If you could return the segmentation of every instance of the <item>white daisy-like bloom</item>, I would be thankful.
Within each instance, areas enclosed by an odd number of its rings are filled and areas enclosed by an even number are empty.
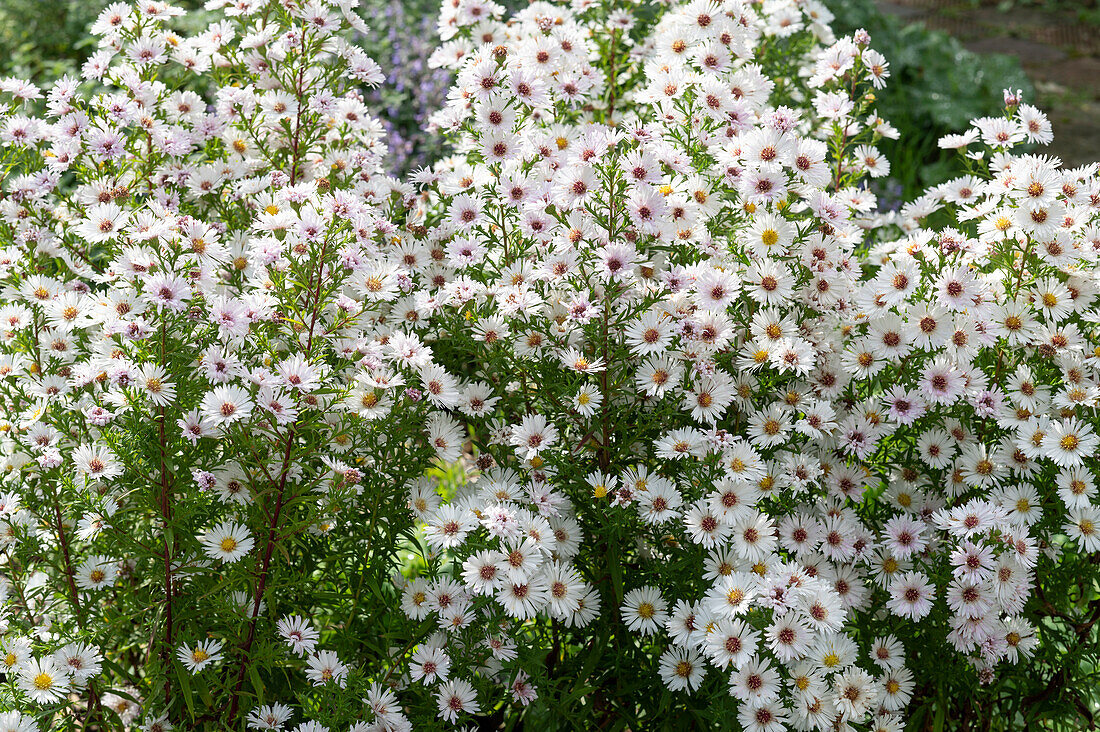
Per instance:
[[[660,656],[658,666],[662,681],[669,690],[676,691],[694,691],[700,686],[706,674],[706,665],[702,656],[693,649],[677,647],[673,647],[668,649]]]
[[[708,655],[718,668],[724,669],[732,665],[735,668],[739,668],[756,653],[760,637],[758,633],[740,619],[719,618],[705,634],[706,642],[705,649]]]
[[[935,588],[922,573],[914,571],[907,571],[899,574],[892,579],[889,586],[890,599],[886,604],[895,614],[915,620],[919,619],[927,615],[931,610],[935,595]]]
[[[53,657],[56,664],[63,669],[67,669],[74,683],[78,685],[99,674],[102,669],[102,655],[96,647],[80,642],[73,642],[54,652]]]
[[[1095,496],[1097,491],[1094,477],[1090,471],[1081,465],[1059,471],[1056,484],[1058,488],[1058,494],[1067,509],[1081,508],[1090,504]]]
[[[250,728],[262,730],[281,730],[293,715],[293,711],[289,706],[279,703],[260,706],[250,711],[247,717],[247,722]]]
[[[115,560],[102,556],[91,556],[86,559],[76,571],[75,581],[78,587],[87,590],[101,590],[113,584],[117,575],[118,564]]]
[[[771,665],[767,659],[759,656],[754,656],[743,665],[732,672],[730,678],[730,693],[748,706],[752,707],[764,704],[777,698],[780,690],[780,676],[778,671]]]
[[[739,705],[738,714],[738,720],[744,732],[783,732],[788,729],[787,725],[788,717],[786,708],[776,700],[771,700],[765,702]]]
[[[419,621],[424,619],[432,609],[429,596],[429,586],[425,578],[415,578],[406,583],[402,591],[401,612],[411,619]]]
[[[768,641],[768,647],[779,660],[785,663],[790,662],[805,655],[815,635],[806,621],[794,613],[787,613],[774,621],[769,627],[765,635]]]
[[[908,668],[901,667],[885,674],[878,681],[878,686],[881,691],[880,703],[885,710],[892,712],[904,710],[910,699],[915,685],[912,672]]]
[[[673,333],[673,322],[658,310],[654,309],[648,311],[638,318],[628,323],[624,330],[626,344],[635,355],[643,356],[658,355],[666,351],[672,339]]]
[[[469,417],[481,417],[489,414],[501,398],[494,396],[491,385],[481,382],[471,382],[465,386],[457,408]]]
[[[592,417],[600,407],[602,403],[602,394],[595,385],[589,384],[584,384],[577,391],[572,400],[573,408],[583,417]]]
[[[25,715],[17,711],[8,711],[6,712],[0,712],[0,732],[38,732],[39,728],[37,721],[32,715]]]
[[[439,717],[453,724],[460,714],[477,714],[480,710],[476,692],[470,683],[463,679],[457,677],[441,685],[437,692],[436,699]]]
[[[192,293],[190,285],[182,277],[170,272],[157,272],[152,274],[144,280],[143,287],[145,300],[156,307],[164,308],[173,312],[180,312],[186,307]]]
[[[334,683],[341,688],[345,687],[349,670],[348,666],[341,662],[337,654],[332,651],[321,651],[309,657],[305,671],[307,678],[316,686],[323,686],[329,683]]]
[[[533,577],[543,564],[544,555],[536,541],[529,537],[525,537],[518,541],[513,541],[502,545],[503,558],[500,565],[508,581],[522,583]]]
[[[465,541],[467,534],[479,525],[476,518],[467,508],[449,503],[438,507],[425,523],[424,530],[425,538],[430,547],[437,549],[446,549],[459,546]]]
[[[847,719],[862,719],[874,706],[879,700],[880,690],[875,681],[867,672],[857,666],[852,666],[835,676],[832,685],[834,703]]]
[[[464,429],[458,422],[442,412],[433,412],[425,425],[429,443],[436,451],[437,458],[445,463],[451,463],[457,460],[461,453],[461,447],[466,437]]]
[[[672,482],[660,477],[655,477],[649,484],[648,490],[638,496],[636,507],[643,520],[648,524],[661,524],[679,516],[679,508],[682,504],[682,498],[680,492]]]
[[[204,396],[201,403],[201,413],[204,421],[213,426],[225,426],[248,419],[253,408],[253,402],[248,391],[240,386],[224,384],[216,387]]]
[[[193,674],[197,674],[208,666],[221,661],[223,657],[222,650],[224,642],[214,639],[206,639],[193,644],[184,644],[177,649],[177,656],[181,663]]]
[[[752,573],[732,571],[723,576],[708,590],[705,601],[710,611],[714,613],[716,617],[724,617],[733,619],[747,612],[753,599],[758,593],[758,577]]]
[[[712,548],[721,543],[724,544],[730,532],[730,524],[726,522],[722,513],[715,510],[713,506],[704,499],[700,499],[691,505],[683,517],[683,523],[693,543],[700,544],[707,548]]]
[[[503,555],[499,552],[488,550],[482,550],[475,553],[463,563],[462,578],[466,585],[477,595],[491,595],[500,587],[503,581],[504,573],[500,565]]]
[[[656,587],[646,586],[632,590],[626,594],[620,609],[624,622],[630,630],[645,635],[651,635],[657,632],[667,619],[667,605],[660,592]]]
[[[1042,439],[1042,448],[1044,455],[1060,467],[1072,467],[1082,465],[1087,457],[1094,456],[1100,446],[1100,437],[1093,430],[1092,426],[1072,416],[1070,419],[1052,422],[1049,430]]]
[[[846,619],[846,614],[837,593],[831,588],[823,586],[819,580],[814,586],[816,591],[806,593],[802,598],[799,609],[804,618],[817,633],[839,633]]]
[[[925,525],[907,514],[891,518],[885,525],[883,532],[887,542],[887,547],[896,558],[906,559],[914,554],[918,554],[924,549],[928,542],[924,535]]]
[[[458,405],[460,397],[457,380],[441,367],[435,364],[428,364],[420,367],[420,378],[423,385],[426,398],[434,405],[444,408],[452,408]]]
[[[497,601],[506,611],[509,615],[521,620],[532,618],[544,607],[548,599],[549,587],[543,576],[539,575],[524,581],[504,581],[496,593],[495,597]]]
[[[295,654],[303,656],[313,653],[319,634],[309,621],[297,615],[292,615],[280,619],[277,624],[277,629],[279,634]]]
[[[77,230],[83,240],[89,243],[98,243],[108,241],[118,236],[120,230],[125,226],[130,215],[114,202],[106,202],[97,204],[89,208],[86,214],[86,218],[78,225]]]
[[[662,355],[662,357],[649,359],[640,366],[635,377],[635,384],[638,391],[651,398],[661,398],[669,391],[679,386],[684,374],[684,367],[677,361]]]
[[[1063,529],[1068,537],[1075,540],[1083,551],[1090,553],[1100,551],[1100,507],[1089,505],[1069,510],[1068,520]]]
[[[67,668],[59,666],[51,656],[35,659],[31,659],[20,669],[17,686],[25,692],[32,702],[39,704],[47,704],[59,701],[67,695],[71,686],[71,680]]]
[[[33,659],[31,639],[24,637],[11,637],[0,643],[0,649],[3,654],[0,658],[0,670],[12,674],[18,673],[23,667]]]
[[[415,682],[421,680],[428,685],[439,681],[443,682],[447,681],[451,664],[450,658],[443,649],[432,645],[424,644],[417,647],[410,660],[409,672],[411,680]]]
[[[558,433],[556,428],[548,422],[545,416],[538,414],[530,414],[524,416],[520,424],[513,427],[509,442],[517,448],[517,453],[524,459],[529,459],[536,456],[542,451],[554,445],[558,439]]]
[[[254,546],[254,541],[248,529],[244,525],[229,521],[224,521],[205,532],[200,540],[205,552],[210,558],[227,563],[235,562],[250,552]]]
[[[234,591],[231,596],[234,604],[242,614],[248,617],[255,617],[264,613],[266,609],[266,603],[262,598],[257,606],[254,592],[245,590]]]
[[[429,605],[431,609],[442,612],[454,603],[465,602],[468,596],[463,585],[449,579],[438,579],[430,589],[429,596]]]
[[[155,406],[162,407],[170,404],[176,399],[176,391],[175,386],[168,378],[167,372],[161,367],[155,364],[145,364],[139,370],[135,378],[135,383],[139,391],[145,394]]]
[[[98,444],[87,444],[77,447],[73,452],[73,464],[77,471],[88,480],[106,480],[116,477],[122,473],[123,467],[111,449]]]
[[[772,366],[780,372],[791,372],[802,377],[811,372],[815,365],[815,358],[813,350],[809,343],[800,338],[781,338],[769,348],[769,359]]]
[[[870,660],[885,671],[893,671],[904,666],[904,648],[900,641],[892,634],[884,637],[876,638],[872,644],[869,653]]]
[[[311,720],[304,722],[295,727],[294,732],[331,732],[330,728],[324,726],[314,720]]]

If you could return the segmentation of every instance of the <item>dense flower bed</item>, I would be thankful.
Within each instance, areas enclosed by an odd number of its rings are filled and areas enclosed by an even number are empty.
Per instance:
[[[24,80],[4,79],[2,222],[0,584],[4,681],[0,728],[396,730],[523,720],[539,728],[658,728],[674,713],[687,725],[737,724],[745,730],[901,730],[915,689],[945,664],[986,684],[1036,652],[1040,633],[1027,609],[1044,582],[1078,575],[1100,555],[1100,515],[1095,498],[1100,180],[1095,166],[1071,170],[1020,147],[1051,140],[1046,116],[1009,90],[1003,111],[939,142],[959,152],[960,176],[885,214],[866,184],[891,172],[876,144],[898,134],[875,110],[890,67],[865,31],[837,39],[819,2],[534,3],[510,17],[483,0],[444,3],[432,66],[454,70],[456,82],[430,125],[449,134],[455,154],[400,180],[385,173],[384,126],[370,116],[360,88],[382,84],[384,71],[348,38],[368,32],[350,2],[210,2],[221,17],[195,37],[174,33],[175,8],[150,0],[109,6],[94,26],[100,46],[81,72],[43,92]]]

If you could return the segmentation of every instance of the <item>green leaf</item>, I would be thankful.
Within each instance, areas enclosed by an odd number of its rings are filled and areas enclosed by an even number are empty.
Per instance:
[[[562,699],[561,704],[562,708],[569,708],[582,697],[594,691],[598,687],[583,685],[575,689]]]
[[[193,720],[196,715],[195,710],[193,692],[191,687],[189,674],[183,673],[179,665],[175,665],[176,676],[180,683],[180,687],[183,693],[185,704]]]
[[[933,727],[933,732],[943,732],[946,716],[947,705],[943,703],[941,702],[937,704],[936,714],[934,718]]]
[[[262,704],[265,687],[254,664],[249,664],[248,669],[248,673],[254,689],[256,690],[257,700],[257,704]]]

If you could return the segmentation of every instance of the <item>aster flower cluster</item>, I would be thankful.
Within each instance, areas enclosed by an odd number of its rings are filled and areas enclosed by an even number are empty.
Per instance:
[[[1051,139],[1043,113],[1007,92],[1004,113],[947,139],[967,173],[885,214],[865,184],[890,172],[875,144],[897,133],[874,109],[890,68],[865,32],[837,39],[817,1],[698,0],[657,6],[627,0],[534,2],[511,17],[486,0],[444,2],[432,66],[455,73],[455,84],[429,126],[448,135],[456,153],[400,181],[384,174],[385,134],[356,89],[381,83],[382,70],[346,38],[367,33],[351,0],[212,1],[221,18],[193,38],[172,31],[176,8],[158,0],[109,6],[94,27],[101,44],[82,72],[46,90],[4,79],[0,341],[0,643],[6,668],[0,729],[95,727],[106,729],[402,730],[520,719],[543,726],[658,728],[672,713],[749,730],[899,730],[927,666],[949,664],[983,682],[1034,653],[1040,633],[1028,611],[1042,573],[1100,550],[1100,515],[1093,472],[1100,379],[1096,308],[1100,193],[1097,165],[1073,170],[1017,146]]]
[[[383,133],[355,89],[382,81],[379,66],[344,37],[364,28],[351,2],[211,2],[221,17],[192,38],[171,30],[180,11],[165,2],[149,1],[106,7],[93,29],[100,44],[77,78],[63,78],[45,93],[17,80],[4,81],[3,140],[6,170],[2,203],[3,485],[0,491],[4,667],[9,728],[65,728],[192,728],[205,718],[237,727],[272,688],[271,668],[313,683],[322,700],[343,692],[349,669],[303,617],[281,623],[296,612],[324,618],[335,602],[297,603],[285,589],[344,573],[384,580],[397,523],[361,531],[336,550],[328,539],[341,524],[374,525],[370,507],[422,470],[428,452],[418,430],[417,402],[381,369],[366,377],[362,364],[385,365],[390,305],[371,291],[374,253],[392,237],[392,209],[402,210],[406,186],[382,173]],[[388,426],[364,405],[372,396],[402,403],[410,420]],[[318,556],[328,552],[344,558],[318,569]]]
[[[414,619],[434,615],[460,645],[470,607],[528,629],[539,615],[550,620],[546,669],[524,671],[552,686],[557,674],[588,673],[584,643],[629,642],[668,690],[690,695],[730,694],[745,730],[899,728],[916,680],[906,665],[900,620],[938,623],[952,648],[989,681],[998,663],[1026,658],[1036,646],[1035,629],[1022,613],[1034,585],[1038,549],[1095,525],[1087,500],[1042,529],[1037,523],[1053,475],[1040,462],[1075,470],[1059,479],[1087,495],[1093,481],[1082,465],[1097,447],[1088,423],[1032,403],[1026,416],[1051,432],[1028,436],[999,421],[1018,407],[992,384],[1019,363],[1026,377],[1057,393],[1049,358],[1067,347],[1041,343],[1044,293],[1028,293],[1030,281],[1055,289],[1068,319],[1070,292],[1086,317],[1094,290],[1096,168],[1061,172],[1055,160],[1022,158],[1020,169],[1042,168],[1043,211],[978,179],[1012,168],[1011,144],[1048,141],[1049,125],[1036,109],[1008,99],[1004,118],[981,120],[952,147],[982,141],[964,161],[974,172],[885,217],[861,181],[890,173],[874,142],[897,134],[874,110],[874,95],[890,74],[865,33],[835,40],[825,10],[813,4],[695,3],[672,7],[651,27],[639,28],[631,6],[537,4],[496,25],[499,8],[473,3],[445,7],[440,24],[446,42],[436,55],[457,69],[457,84],[435,123],[453,134],[460,154],[414,176],[426,198],[416,223],[455,274],[426,281],[424,328],[440,327],[441,361],[468,378],[444,390],[470,426],[479,479],[442,504],[419,483],[410,492],[431,548],[446,555],[437,572],[407,583],[405,611]],[[1062,267],[1039,273],[1040,241],[1058,234]],[[633,697],[622,705],[597,686],[595,704],[610,716],[638,714]],[[993,327],[1000,306],[1028,322],[1024,339]],[[920,230],[944,207],[960,216],[953,229]],[[1072,359],[1083,399],[1093,383],[1083,355]],[[1083,323],[1072,331],[1077,352],[1092,352]],[[1030,439],[1027,471],[1008,457]],[[1076,463],[1056,454],[1059,443],[1074,451]],[[1077,208],[1056,202],[1072,190]],[[967,210],[956,196],[969,185]]]
[[[912,687],[895,640],[879,640],[886,655],[863,670],[856,642],[842,632],[847,618],[870,600],[866,564],[877,539],[850,504],[871,482],[854,462],[870,453],[868,443],[840,447],[833,435],[861,422],[859,411],[837,404],[847,385],[834,335],[855,320],[861,269],[855,254],[874,197],[854,185],[864,174],[884,175],[888,168],[871,143],[893,131],[873,113],[873,91],[889,72],[865,37],[833,39],[820,6],[693,2],[672,9],[651,29],[638,29],[626,9],[536,4],[495,28],[477,2],[445,10],[440,26],[456,36],[436,52],[458,66],[457,86],[435,123],[456,133],[462,155],[415,177],[426,194],[421,224],[455,275],[428,284],[430,319],[446,330],[448,347],[475,362],[467,384],[449,388],[450,406],[473,419],[480,479],[438,508],[415,486],[428,542],[449,556],[453,569],[408,583],[406,612],[417,619],[430,611],[452,630],[476,606],[515,623],[543,614],[552,620],[554,654],[585,636],[620,637],[622,626],[658,662],[653,670],[669,690],[691,694],[705,684],[738,701],[737,717],[746,729],[814,728],[865,721],[878,710],[881,725],[895,724]],[[783,60],[807,69],[802,77],[776,79],[764,71]]]

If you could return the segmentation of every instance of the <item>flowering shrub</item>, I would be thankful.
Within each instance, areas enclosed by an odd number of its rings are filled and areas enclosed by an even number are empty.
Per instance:
[[[255,706],[269,699],[333,702],[326,690],[309,691],[282,671],[330,688],[347,686],[348,668],[312,626],[321,608],[347,622],[369,622],[351,596],[324,589],[356,583],[362,596],[383,590],[400,526],[370,508],[393,498],[392,487],[424,472],[425,454],[416,419],[391,424],[370,418],[387,403],[366,406],[374,390],[401,390],[356,365],[369,354],[378,357],[385,309],[365,301],[373,252],[392,232],[387,210],[400,205],[402,185],[380,173],[381,129],[348,86],[381,81],[378,65],[337,35],[343,26],[362,26],[348,4],[236,4],[197,38],[179,38],[166,25],[176,12],[163,2],[109,6],[96,24],[101,46],[82,71],[103,90],[81,95],[77,79],[64,78],[47,93],[45,118],[23,115],[19,105],[39,97],[33,86],[10,80],[3,139],[11,172],[4,181],[4,461],[3,518],[6,688],[4,710],[52,710],[51,725],[165,728],[166,721],[268,724],[283,708]],[[216,90],[209,103],[184,85],[208,78]],[[34,726],[34,717],[11,712],[3,724]],[[424,409],[413,401],[401,407],[408,416]],[[289,656],[279,638],[296,638]]]
[[[41,93],[28,83],[6,79],[3,265],[3,637],[5,728],[390,730],[523,720],[538,727],[647,729],[673,724],[773,730],[901,729],[914,692],[945,664],[986,684],[1036,652],[1040,632],[1029,615],[1038,578],[1094,577],[1100,539],[1091,459],[1096,451],[1096,261],[1100,188],[1095,167],[1066,171],[1046,157],[1013,154],[1018,143],[1050,140],[1043,114],[1008,93],[1005,112],[944,141],[968,172],[888,215],[863,184],[890,172],[875,144],[896,133],[874,108],[890,70],[866,33],[836,39],[820,4],[694,0],[677,6],[536,2],[505,21],[500,6],[475,0],[444,4],[433,65],[455,70],[457,82],[433,120],[458,152],[401,182],[384,174],[382,132],[353,88],[380,83],[382,73],[343,33],[364,30],[350,2],[211,2],[225,17],[194,38],[172,32],[173,7],[149,0],[107,8],[96,25],[101,47],[82,71],[93,92],[67,77],[46,93],[43,117],[25,110]]]

